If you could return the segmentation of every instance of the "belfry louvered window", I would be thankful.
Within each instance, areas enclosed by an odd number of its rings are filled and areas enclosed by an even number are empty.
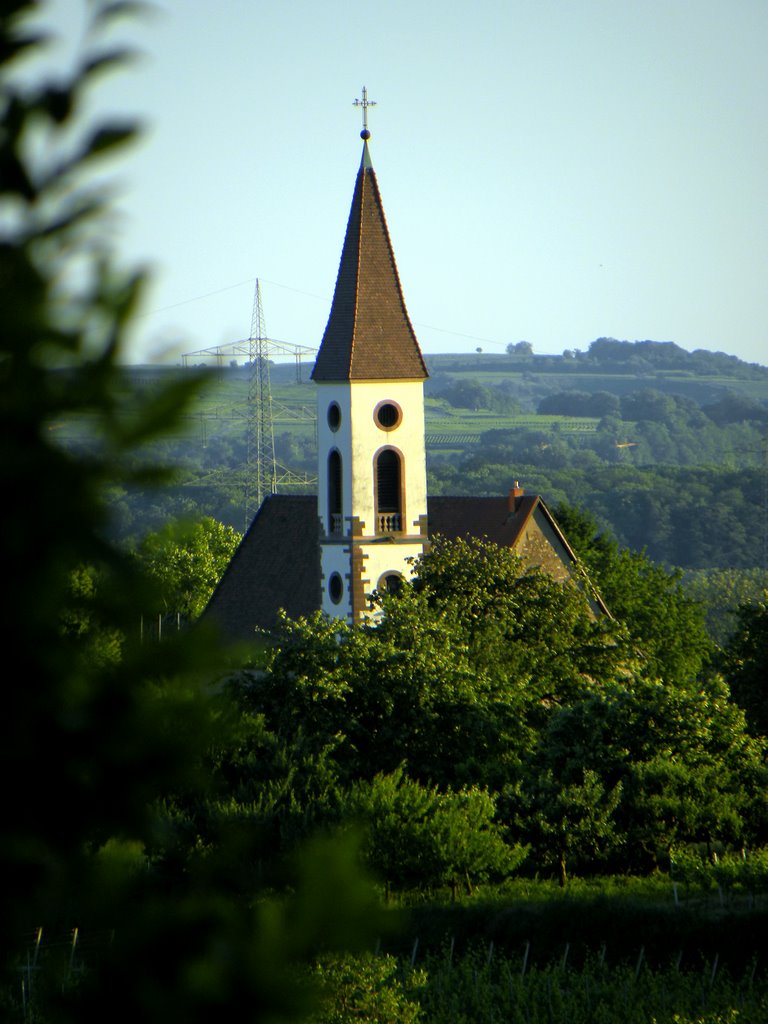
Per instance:
[[[343,534],[342,497],[342,463],[341,456],[337,449],[333,449],[328,455],[328,531],[332,534]]]
[[[378,455],[376,461],[376,524],[377,533],[398,532],[402,530],[402,516],[401,457],[394,449],[384,449]]]

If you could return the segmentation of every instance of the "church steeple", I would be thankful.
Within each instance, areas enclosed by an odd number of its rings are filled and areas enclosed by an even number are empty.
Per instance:
[[[423,382],[428,375],[405,305],[368,144],[367,108],[370,104],[363,89],[363,132],[363,153],[356,180],[332,306],[312,376],[317,385],[318,513],[320,536],[322,608],[329,615],[359,622],[369,611],[368,595],[375,589],[392,589],[410,575],[412,561],[423,552],[427,537],[427,512]]]
[[[355,187],[330,314],[312,375],[316,381],[416,379],[423,380],[428,374],[405,304],[375,173],[371,162],[366,128],[362,133],[364,137],[363,152]]]

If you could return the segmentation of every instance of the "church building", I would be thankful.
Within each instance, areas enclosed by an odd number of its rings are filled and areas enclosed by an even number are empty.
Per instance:
[[[206,615],[218,623],[227,638],[244,641],[276,625],[280,608],[293,618],[317,611],[359,623],[369,610],[372,590],[395,589],[410,573],[411,560],[422,553],[436,533],[449,538],[477,536],[511,548],[527,562],[586,589],[595,614],[607,611],[598,597],[593,595],[562,532],[539,496],[526,496],[515,482],[505,497],[428,497],[426,475],[424,381],[429,375],[406,308],[370,151],[365,89],[363,93],[363,145],[330,314],[312,374],[317,394],[318,496],[272,494],[264,500],[210,601]]]

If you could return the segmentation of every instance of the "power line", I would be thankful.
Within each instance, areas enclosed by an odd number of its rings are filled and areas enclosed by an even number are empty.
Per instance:
[[[184,299],[174,303],[135,314],[133,319],[142,319],[216,296],[259,281],[290,292],[312,298],[324,303],[330,305],[330,298],[278,282],[263,278],[250,278],[217,289]],[[507,342],[440,327],[413,320],[413,326],[446,335],[491,345],[506,347]]]

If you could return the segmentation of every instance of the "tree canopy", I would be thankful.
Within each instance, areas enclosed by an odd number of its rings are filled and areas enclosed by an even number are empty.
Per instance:
[[[179,521],[170,523],[161,530],[146,534],[139,544],[137,555],[145,571],[155,583],[161,606],[159,610],[166,614],[178,614],[186,621],[195,621],[203,611],[215,587],[230,561],[241,538],[235,530],[207,516],[195,521]]]
[[[395,595],[373,595],[373,618],[355,628],[320,616],[294,622],[286,620],[265,667],[232,675],[227,688],[251,723],[220,765],[235,792],[249,795],[266,786],[272,797],[259,812],[279,843],[290,845],[303,831],[353,818],[367,827],[366,856],[389,885],[435,885],[434,853],[413,859],[414,848],[435,839],[424,827],[426,808],[473,807],[462,794],[486,793],[472,798],[487,816],[488,868],[502,873],[504,861],[491,852],[502,837],[513,853],[505,868],[523,864],[519,851],[527,848],[528,870],[553,870],[564,882],[570,870],[646,870],[691,842],[745,843],[760,840],[766,829],[764,745],[748,733],[743,715],[709,661],[710,647],[698,608],[682,594],[677,577],[639,557],[629,559],[608,539],[594,534],[590,519],[571,509],[567,514],[584,561],[608,584],[616,615],[593,617],[580,590],[527,567],[510,551],[481,540],[449,542],[438,537],[414,564],[414,578]],[[408,848],[399,851],[385,821],[396,821]]]

